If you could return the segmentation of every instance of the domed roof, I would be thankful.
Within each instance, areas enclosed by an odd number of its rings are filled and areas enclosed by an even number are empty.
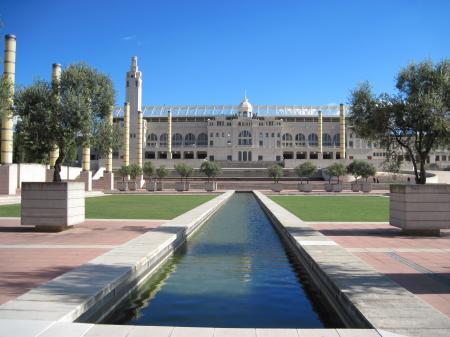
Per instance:
[[[243,99],[239,106],[239,112],[252,112],[253,107],[252,106],[250,102],[248,100],[246,94]]]

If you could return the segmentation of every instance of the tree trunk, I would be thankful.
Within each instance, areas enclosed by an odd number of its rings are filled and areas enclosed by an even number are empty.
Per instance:
[[[425,158],[421,158],[420,165],[420,175],[418,181],[419,179],[418,183],[416,180],[416,183],[421,184],[426,184],[426,177],[425,162]]]
[[[61,150],[60,148],[60,153],[56,161],[55,162],[54,169],[53,182],[61,182],[61,178],[60,174],[61,170],[61,164],[63,159]]]

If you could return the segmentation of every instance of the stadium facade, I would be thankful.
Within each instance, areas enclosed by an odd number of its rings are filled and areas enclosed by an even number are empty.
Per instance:
[[[257,166],[257,162],[283,162],[285,167],[292,167],[305,160],[314,161],[318,167],[325,167],[336,161],[348,162],[353,159],[365,159],[380,167],[385,157],[384,150],[375,142],[358,138],[352,129],[346,122],[346,106],[342,104],[334,106],[281,106],[252,105],[246,95],[238,105],[208,106],[142,106],[142,73],[138,67],[137,57],[133,57],[130,70],[126,74],[126,102],[124,107],[116,107],[114,114],[114,121],[127,129],[128,138],[123,150],[113,153],[113,167],[117,168],[124,164],[136,162],[142,165],[146,160],[171,166],[178,161],[188,161],[195,167],[205,160],[217,161],[230,163],[237,162],[247,166],[252,163]],[[430,162],[448,163],[447,151],[432,155]]]

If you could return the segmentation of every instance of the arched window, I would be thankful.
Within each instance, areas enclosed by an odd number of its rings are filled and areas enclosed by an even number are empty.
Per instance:
[[[160,135],[159,139],[160,147],[167,147],[168,138],[168,134],[166,133],[164,133]]]
[[[303,147],[306,146],[305,136],[302,134],[300,133],[295,136],[295,146],[299,147]]]
[[[308,135],[308,145],[312,147],[314,147],[318,146],[318,138],[317,134],[313,133]]]
[[[335,147],[339,147],[340,145],[340,133],[336,134],[333,137],[333,144]]]
[[[196,141],[196,138],[194,134],[190,133],[188,133],[187,135],[186,133],[185,140],[185,146],[194,146]]]
[[[293,145],[293,141],[292,143],[293,138],[291,134],[287,133],[286,133],[282,135],[282,147],[292,147]]]
[[[174,133],[172,137],[172,146],[175,147],[180,147],[182,146],[183,138],[181,134],[177,133]]]
[[[244,130],[240,132],[238,136],[238,145],[252,145],[252,137],[251,132],[247,130]]]
[[[202,133],[198,135],[197,140],[197,145],[200,146],[207,146],[208,144],[208,137],[206,133]]]
[[[332,140],[330,135],[326,133],[325,132],[322,136],[322,138],[323,146],[328,147],[332,146]]]
[[[147,145],[151,147],[155,147],[157,146],[157,142],[158,138],[157,135],[152,133],[147,136]]]

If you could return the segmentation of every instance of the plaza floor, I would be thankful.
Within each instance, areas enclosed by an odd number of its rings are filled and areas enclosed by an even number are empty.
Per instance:
[[[20,218],[0,218],[0,304],[4,303],[55,277],[83,264],[96,257],[164,223],[167,220],[88,220],[81,225],[66,231],[55,233],[36,232],[32,227],[20,226]]]
[[[318,230],[378,271],[382,273],[446,315],[450,318],[450,230],[441,230],[441,237],[403,236],[400,230],[385,223],[328,223],[308,222],[314,229]]]

